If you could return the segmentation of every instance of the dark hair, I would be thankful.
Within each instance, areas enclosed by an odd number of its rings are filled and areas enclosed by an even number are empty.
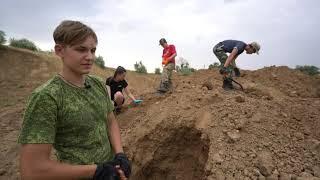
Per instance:
[[[159,45],[161,45],[168,42],[166,40],[165,38],[161,38],[159,41]]]
[[[118,74],[122,74],[126,72],[126,69],[124,67],[120,66],[119,65],[115,71],[113,78],[115,78]]]

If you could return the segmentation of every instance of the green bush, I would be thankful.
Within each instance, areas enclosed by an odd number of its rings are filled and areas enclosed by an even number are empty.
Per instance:
[[[219,68],[220,66],[220,64],[216,62],[214,62],[214,63],[209,65],[209,68],[210,70],[215,68]]]
[[[191,74],[196,71],[194,68],[190,68],[189,65],[189,63],[187,62],[183,63],[179,66],[176,66],[176,71],[181,73],[182,75],[186,76]]]
[[[5,35],[6,36],[5,32],[0,30],[0,44],[4,44],[6,41]]]
[[[161,74],[160,68],[156,68],[155,70],[155,74]]]
[[[182,69],[181,67],[180,73],[184,76],[186,76],[192,74],[192,72],[190,68],[184,67]]]
[[[319,68],[315,66],[306,65],[302,66],[298,66],[300,65],[296,66],[296,70],[298,70],[306,74],[311,75],[311,76],[316,75],[320,73],[319,70]]]
[[[99,57],[96,57],[94,62],[95,62],[96,65],[104,69],[105,68],[105,64],[104,60],[102,56],[97,56]]]
[[[28,49],[34,51],[39,51],[39,49],[35,44],[35,43],[29,40],[24,38],[22,39],[17,40],[13,38],[11,38],[10,41],[9,45],[13,47],[21,48],[26,49]]]
[[[134,65],[134,68],[137,73],[147,73],[147,69],[146,68],[143,64],[141,60],[139,63],[137,61]]]

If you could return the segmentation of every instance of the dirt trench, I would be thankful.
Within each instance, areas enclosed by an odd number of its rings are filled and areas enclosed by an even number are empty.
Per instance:
[[[155,142],[149,141],[149,146],[145,142],[147,141],[140,141],[143,143],[139,146],[138,151],[143,151],[146,149],[153,148],[155,149],[153,153],[152,158],[139,166],[136,166],[136,173],[132,176],[131,180],[162,180],[164,179],[169,180],[182,179],[186,180],[201,179],[205,179],[206,175],[205,170],[205,166],[208,158],[209,146],[209,140],[201,138],[202,133],[198,130],[193,128],[187,127],[181,127],[177,128],[170,129],[168,133],[166,138],[164,138],[159,142]],[[149,156],[145,154],[147,156],[136,156],[134,163],[142,161],[144,157]],[[144,137],[146,138],[149,136],[158,136],[153,133]]]

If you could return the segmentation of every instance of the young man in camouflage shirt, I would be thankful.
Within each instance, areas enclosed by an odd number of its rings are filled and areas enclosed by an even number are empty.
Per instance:
[[[94,61],[97,42],[97,37],[94,31],[89,27],[77,21],[63,21],[55,30],[53,36],[56,44],[55,49],[56,54],[62,59],[63,64],[62,71],[33,92],[28,102],[24,117],[21,133],[18,140],[21,145],[20,162],[21,179],[97,179],[97,180],[118,178],[125,179],[131,174],[131,166],[129,160],[123,152],[120,136],[120,132],[118,124],[113,113],[113,105],[106,90],[103,80],[88,74],[92,67]],[[49,159],[53,147],[55,149],[58,161]]]

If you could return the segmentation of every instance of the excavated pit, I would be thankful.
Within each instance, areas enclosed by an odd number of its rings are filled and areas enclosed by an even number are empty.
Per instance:
[[[189,180],[198,179],[200,180],[206,178],[205,171],[205,166],[208,158],[209,146],[209,141],[201,138],[202,133],[198,130],[193,128],[184,128],[186,127],[172,130],[170,135],[166,138],[157,146],[152,159],[143,165],[141,169],[132,177],[132,180],[164,180],[162,179],[171,180]]]

